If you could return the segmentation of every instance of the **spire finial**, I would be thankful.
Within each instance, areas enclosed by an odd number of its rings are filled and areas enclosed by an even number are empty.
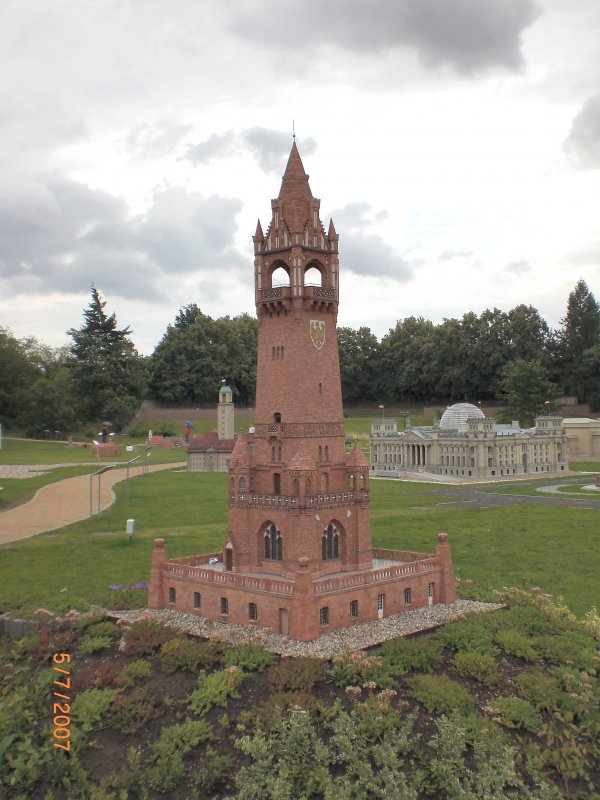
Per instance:
[[[295,142],[296,135],[295,132],[295,120],[293,120],[293,141]]]

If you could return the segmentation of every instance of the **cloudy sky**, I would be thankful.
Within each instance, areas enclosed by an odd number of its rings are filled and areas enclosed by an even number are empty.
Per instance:
[[[292,123],[314,196],[320,197],[323,222],[332,215],[341,238],[341,325],[368,326],[380,337],[401,318],[416,314],[436,321],[495,306],[506,311],[519,303],[533,304],[554,328],[564,314],[567,295],[581,276],[600,299],[600,1],[592,0],[159,0],[3,0],[0,9],[0,323],[18,336],[34,335],[56,347],[68,341],[66,329],[80,326],[93,282],[122,326],[130,325],[139,351],[149,354],[181,307],[193,301],[213,317],[253,311],[252,237],[259,217],[266,229],[292,141]]]

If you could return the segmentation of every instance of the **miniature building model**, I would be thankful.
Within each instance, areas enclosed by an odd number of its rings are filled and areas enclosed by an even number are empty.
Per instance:
[[[234,409],[232,389],[223,382],[219,392],[219,399],[217,412],[218,420],[218,431],[207,432],[194,437],[187,448],[187,471],[227,471],[227,463],[235,446],[234,429]]]
[[[299,640],[312,640],[324,632],[434,603],[449,603],[455,599],[450,552],[446,534],[439,534],[436,555],[372,549],[369,509],[369,464],[358,447],[346,455],[336,325],[338,306],[338,237],[332,221],[326,233],[319,217],[320,201],[313,197],[295,142],[291,151],[278,198],[272,201],[272,220],[265,235],[259,221],[254,239],[255,263],[255,295],[259,327],[255,427],[247,434],[239,436],[228,464],[228,526],[223,552],[168,561],[162,540],[156,540],[152,563],[149,605],[194,612],[208,619],[270,628]]]
[[[467,403],[459,403],[448,407],[434,425],[411,428],[398,433],[395,419],[379,419],[372,422],[370,441],[371,453],[371,470],[376,473],[390,475],[406,472],[430,473],[466,477],[495,477],[563,471],[567,469],[567,442],[562,417],[549,415],[536,417],[534,428],[521,429],[516,421],[511,425],[496,425],[494,418],[487,418],[477,406]]]

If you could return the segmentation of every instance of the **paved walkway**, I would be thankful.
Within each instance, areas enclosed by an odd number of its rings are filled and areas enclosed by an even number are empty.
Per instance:
[[[89,518],[90,512],[90,475],[83,475],[48,484],[37,491],[33,498],[28,502],[0,513],[0,545],[64,527],[78,521]],[[112,488],[115,483],[125,480],[127,476],[127,470],[123,468],[116,468],[101,475],[100,486],[100,510],[104,511],[114,502],[115,496]],[[150,465],[148,471],[153,472],[166,469],[181,468],[186,466],[185,462]],[[98,512],[98,478],[93,479],[92,501],[94,514]],[[129,477],[136,477],[143,473],[143,467],[130,467]]]
[[[439,486],[438,488],[421,492],[419,494],[441,496],[460,499],[444,503],[445,506],[465,507],[468,502],[468,508],[485,508],[512,505],[527,505],[560,506],[573,508],[600,509],[600,499],[589,498],[557,497],[503,494],[499,492],[488,492],[483,489],[474,489],[462,487],[447,489]],[[543,491],[544,487],[537,487],[538,491]],[[576,484],[581,484],[581,479]]]

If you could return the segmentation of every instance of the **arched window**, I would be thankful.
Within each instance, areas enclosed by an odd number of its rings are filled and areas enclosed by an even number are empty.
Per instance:
[[[339,558],[339,533],[336,527],[330,523],[324,530],[322,536],[322,560],[330,560]]]
[[[245,478],[241,477],[239,481],[238,487],[240,492],[244,492],[246,488],[246,482]]]
[[[264,551],[266,560],[282,560],[282,536],[273,523],[271,523],[266,529],[264,537]]]
[[[290,276],[288,270],[282,266],[278,266],[273,272],[271,276],[271,287],[286,286],[290,286]]]
[[[308,286],[312,285],[321,286],[323,285],[323,277],[321,272],[317,267],[312,266],[307,269],[304,276],[304,285]]]

